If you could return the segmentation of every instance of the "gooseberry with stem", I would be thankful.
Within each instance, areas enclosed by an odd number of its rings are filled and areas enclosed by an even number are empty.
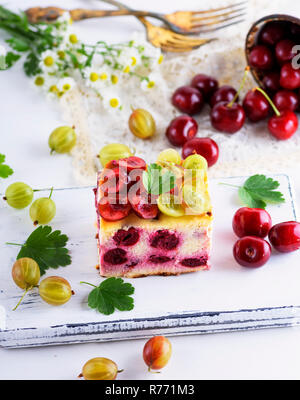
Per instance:
[[[38,199],[33,202],[30,208],[30,217],[35,225],[42,224],[46,224],[50,222],[54,217],[56,214],[56,207],[55,203],[51,198],[53,191],[53,187],[48,198],[44,197]]]
[[[25,289],[24,293],[20,300],[13,310],[16,310],[29,290],[38,285],[40,278],[40,269],[36,261],[28,257],[24,257],[17,260],[14,264],[12,270],[12,277],[16,285],[22,289]]]
[[[166,337],[162,336],[155,336],[148,340],[145,345],[143,351],[143,358],[145,362],[148,367],[148,371],[152,373],[152,370],[159,370],[163,368],[168,363],[172,353],[172,347],[170,341]]]

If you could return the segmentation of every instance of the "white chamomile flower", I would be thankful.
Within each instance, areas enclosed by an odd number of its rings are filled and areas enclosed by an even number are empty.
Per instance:
[[[63,14],[58,17],[56,21],[58,25],[62,24],[71,25],[72,23],[72,19],[69,12],[65,11]]]
[[[152,73],[146,78],[148,79],[143,79],[141,82],[141,88],[146,91],[154,89],[156,87],[157,87],[159,79],[159,75],[154,73]]]
[[[57,86],[60,93],[64,93],[70,90],[75,86],[75,82],[73,78],[69,77],[65,77],[61,79],[60,79]]]
[[[128,73],[135,69],[139,64],[141,60],[140,55],[137,49],[133,47],[124,47],[121,51],[121,52],[118,58],[117,57],[118,62],[122,67],[122,72],[124,73]]]
[[[121,101],[118,95],[110,91],[106,91],[104,90],[100,92],[102,93],[101,94],[103,101],[104,108],[111,111],[116,111],[121,109],[122,107]]]
[[[113,85],[118,85],[120,81],[120,75],[119,71],[116,70],[111,73],[110,74],[110,83]]]
[[[45,84],[46,80],[45,75],[44,75],[40,74],[42,75],[37,75],[34,79],[34,85],[38,87],[43,87]]]
[[[58,67],[56,63],[58,59],[58,56],[56,52],[52,50],[47,50],[41,54],[40,68],[44,71],[52,72],[56,70],[57,70]]]

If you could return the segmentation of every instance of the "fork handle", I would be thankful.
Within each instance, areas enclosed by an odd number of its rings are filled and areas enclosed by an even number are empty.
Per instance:
[[[160,20],[165,23],[167,23],[166,22],[159,13],[150,12],[146,12],[148,13],[142,15],[130,14],[131,15],[135,15],[146,28],[149,23],[149,22],[143,17],[148,16],[159,19]],[[117,7],[121,10],[126,10],[132,12],[136,12],[136,10],[134,10],[126,5],[116,0],[99,0],[101,1]]]
[[[68,10],[73,21],[78,21],[90,18],[96,18],[103,17],[116,16],[133,15],[138,17],[149,16],[152,14],[144,11],[139,11],[123,9],[115,10],[99,10],[77,9]],[[25,12],[30,22],[35,23],[44,21],[45,22],[51,22],[56,20],[60,16],[67,10],[61,8],[55,7],[44,7],[46,8],[38,7],[34,7],[26,10]]]

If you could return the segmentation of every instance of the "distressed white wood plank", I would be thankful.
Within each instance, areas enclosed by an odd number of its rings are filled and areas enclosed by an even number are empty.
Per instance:
[[[300,279],[299,252],[288,254],[273,254],[268,264],[261,269],[251,270],[241,267],[234,262],[232,255],[232,246],[236,239],[231,228],[232,217],[239,205],[236,189],[220,185],[220,181],[239,185],[245,181],[245,177],[214,180],[210,184],[215,216],[213,242],[212,267],[210,271],[171,277],[152,277],[130,280],[135,287],[135,309],[130,312],[116,312],[110,316],[105,316],[87,308],[87,296],[91,288],[78,283],[84,280],[98,285],[101,280],[95,267],[98,261],[94,227],[95,214],[92,188],[55,189],[53,197],[57,205],[57,215],[52,224],[53,229],[60,229],[70,237],[68,247],[71,251],[73,261],[71,266],[48,271],[46,276],[55,275],[63,276],[70,281],[75,294],[68,303],[60,307],[52,307],[41,301],[36,290],[28,295],[16,312],[11,311],[22,293],[11,280],[11,269],[19,248],[4,245],[5,241],[22,243],[34,229],[27,210],[14,210],[5,205],[0,207],[0,216],[2,224],[0,235],[2,267],[0,271],[0,324],[0,345],[8,347],[28,346],[106,340],[118,340],[137,337],[146,337],[157,332],[163,332],[169,334],[186,334],[245,329],[274,326],[288,326],[299,323],[300,292],[298,283]],[[268,207],[274,223],[296,219],[296,212],[291,188],[288,176],[279,175],[275,177],[280,181],[280,189],[284,194],[287,202],[279,206]],[[47,191],[38,193],[36,197],[47,195]],[[6,312],[6,318],[2,312],[4,307]]]

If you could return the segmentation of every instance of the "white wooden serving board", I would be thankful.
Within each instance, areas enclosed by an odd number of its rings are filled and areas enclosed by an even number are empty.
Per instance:
[[[20,248],[5,245],[5,242],[23,243],[34,228],[28,214],[28,209],[17,211],[2,203],[0,210],[1,229],[0,234],[1,265],[0,272],[0,345],[7,348],[132,339],[152,336],[156,334],[173,335],[182,335],[275,327],[286,327],[300,324],[300,252],[281,254],[274,252],[266,265],[258,269],[243,268],[236,263],[232,255],[232,248],[236,238],[232,230],[231,223],[234,212],[240,207],[236,189],[218,183],[223,182],[238,185],[243,184],[245,177],[236,177],[210,181],[210,188],[214,209],[214,221],[212,263],[212,270],[171,277],[153,277],[128,279],[135,287],[135,309],[129,312],[118,311],[107,317],[87,307],[87,296],[92,287],[80,284],[83,280],[98,285],[102,279],[95,268],[97,261],[94,197],[91,187],[54,190],[53,198],[57,205],[57,215],[52,224],[53,229],[60,229],[69,236],[68,246],[72,256],[71,266],[48,270],[46,276],[59,275],[69,280],[75,293],[69,302],[59,307],[50,306],[40,299],[36,289],[28,295],[16,311],[11,311],[23,292],[12,282],[11,269]],[[289,178],[284,175],[275,175],[287,201],[283,205],[267,207],[275,223],[297,219],[295,205]],[[48,195],[49,191],[39,192],[37,196]]]

